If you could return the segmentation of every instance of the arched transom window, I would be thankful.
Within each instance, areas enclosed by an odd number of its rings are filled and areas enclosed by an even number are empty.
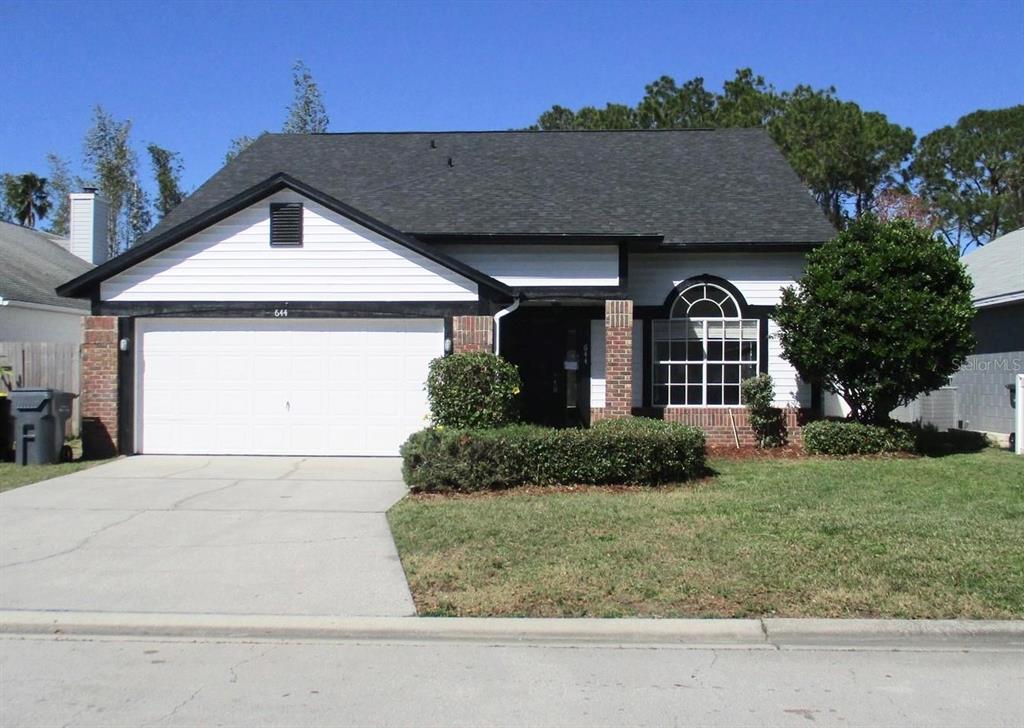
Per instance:
[[[740,382],[757,375],[760,320],[743,318],[740,304],[730,292],[714,283],[700,282],[683,289],[671,307],[669,318],[652,322],[653,382],[652,403],[656,406],[733,406],[741,404]]]

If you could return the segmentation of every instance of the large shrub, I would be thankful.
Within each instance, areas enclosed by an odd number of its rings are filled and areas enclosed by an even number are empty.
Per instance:
[[[755,377],[743,381],[742,386],[743,401],[747,409],[751,426],[757,438],[759,447],[778,447],[785,444],[787,436],[784,413],[780,408],[774,406],[774,384],[770,375],[765,372]]]
[[[500,427],[514,422],[518,419],[521,381],[516,367],[500,357],[490,353],[457,353],[431,361],[426,386],[433,424],[445,427],[470,428]]]
[[[961,365],[973,348],[971,282],[955,251],[906,219],[883,223],[868,214],[832,240],[808,255],[806,270],[798,286],[785,289],[775,312],[784,354],[806,381],[820,381],[826,389],[841,395],[851,407],[851,420],[884,425],[892,409],[942,385]]]
[[[902,452],[914,452],[916,448],[916,438],[912,428],[892,423],[885,425],[875,425],[843,420],[820,420],[806,424],[803,429],[804,447],[809,453],[831,455],[855,455]]]
[[[489,429],[454,429],[434,427],[413,434],[401,448],[405,481],[414,491],[439,492],[501,489],[524,485],[628,484],[649,485],[683,481],[697,477],[704,471],[704,432],[691,426],[637,418],[600,422],[590,429],[557,429],[526,425]]]

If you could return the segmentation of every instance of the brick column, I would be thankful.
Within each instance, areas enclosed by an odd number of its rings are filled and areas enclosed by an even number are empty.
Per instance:
[[[619,418],[630,416],[632,412],[632,345],[633,323],[633,302],[629,300],[606,300],[605,306],[606,372],[606,402],[602,418],[607,419]]]
[[[453,349],[454,353],[479,352],[493,352],[493,319],[488,316],[454,316],[453,321]]]
[[[86,316],[83,322],[84,332],[81,361],[81,394],[80,409],[82,420],[81,434],[83,447],[83,457],[89,459],[112,457],[118,453],[118,318],[111,316]]]

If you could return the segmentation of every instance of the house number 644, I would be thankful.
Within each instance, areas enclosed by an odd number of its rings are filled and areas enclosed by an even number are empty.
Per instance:
[[[274,318],[283,318],[288,317],[288,309],[283,308],[281,309],[274,309]]]

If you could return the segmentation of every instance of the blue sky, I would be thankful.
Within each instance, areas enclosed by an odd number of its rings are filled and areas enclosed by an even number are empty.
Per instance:
[[[1024,104],[1024,2],[717,2],[371,2],[367,3],[29,2],[0,1],[3,95],[0,105],[0,171],[45,173],[45,153],[53,151],[80,163],[81,142],[95,104],[102,104],[118,118],[132,118],[137,147],[154,142],[183,154],[186,187],[193,189],[218,169],[232,137],[280,128],[291,96],[290,66],[298,58],[305,60],[323,90],[334,131],[391,130],[504,129],[526,126],[553,104],[636,103],[645,84],[665,73],[681,81],[700,75],[715,89],[739,67],[749,66],[783,90],[799,83],[837,87],[840,95],[912,128],[920,135],[976,109]],[[140,158],[148,179],[148,159]]]

